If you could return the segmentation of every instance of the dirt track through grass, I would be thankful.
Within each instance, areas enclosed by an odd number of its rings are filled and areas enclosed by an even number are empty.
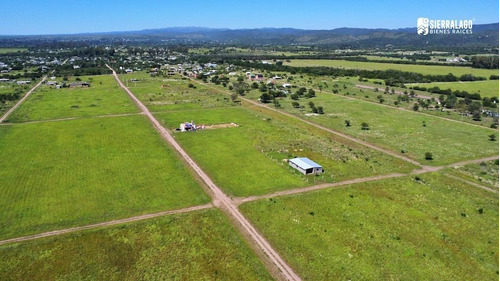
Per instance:
[[[139,108],[149,119],[155,128],[168,143],[174,147],[183,158],[207,185],[211,192],[215,205],[219,205],[224,212],[240,224],[239,229],[243,231],[243,235],[250,238],[252,243],[258,246],[263,253],[259,255],[268,259],[264,264],[272,264],[277,268],[270,273],[279,272],[279,276],[274,275],[279,278],[283,278],[287,280],[302,280],[269,243],[241,213],[234,202],[225,194],[222,191],[194,161],[189,156],[168,132],[151,113],[133,94],[127,87],[125,87],[114,70],[108,66],[113,72],[114,77],[122,89],[126,91],[130,97]]]

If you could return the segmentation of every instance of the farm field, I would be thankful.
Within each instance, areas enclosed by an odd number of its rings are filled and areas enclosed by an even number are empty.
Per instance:
[[[0,239],[14,237],[51,230],[82,225],[114,219],[208,203],[209,199],[197,182],[142,115],[110,118],[93,118],[54,122],[0,126],[0,191],[3,195],[0,199]]]
[[[135,106],[124,92],[116,86],[116,82],[111,75],[104,75],[100,76],[82,77],[82,81],[86,81],[90,83],[92,87],[86,88],[66,88],[56,89],[47,85],[43,85],[34,92],[5,122],[21,122],[43,120],[73,117],[85,117],[101,115],[132,113],[139,112]],[[68,81],[69,84],[75,81]]]
[[[409,164],[399,159],[346,142],[342,143],[323,131],[315,130],[277,114],[271,115],[270,113],[244,107],[227,109],[211,109],[195,111],[178,111],[174,113],[159,113],[155,116],[169,129],[178,128],[180,123],[193,120],[197,125],[207,125],[237,123],[239,127],[208,130],[201,130],[194,132],[175,133],[174,137],[186,150],[212,177],[221,187],[231,195],[240,196],[263,194],[275,191],[327,182],[336,182],[342,180],[396,172],[408,172],[418,167]],[[325,172],[322,176],[303,176],[283,162],[283,159],[289,159],[295,157],[308,157],[324,166]]]
[[[23,243],[0,246],[0,253],[3,257],[0,261],[0,280],[7,280],[272,280],[265,268],[225,217],[217,210],[206,210],[197,212],[174,215],[140,222],[65,235],[60,237],[47,238]]]
[[[488,161],[477,164],[471,164],[459,167],[455,167],[451,168],[445,170],[447,173],[472,182],[494,189],[499,190],[499,168],[498,161]]]
[[[432,278],[438,280],[494,280],[498,278],[498,196],[482,190],[436,174],[425,174],[418,177],[407,177],[360,184],[284,197],[272,198],[244,204],[239,207],[271,242],[304,280],[397,280],[410,278],[420,280]]]
[[[441,165],[466,160],[490,156],[498,154],[498,142],[489,140],[488,135],[496,134],[498,140],[498,131],[436,118],[429,116],[382,106],[360,100],[346,98],[342,96],[323,93],[317,93],[315,98],[298,100],[300,104],[306,106],[305,110],[293,108],[291,99],[283,99],[279,101],[283,109],[300,117],[378,145],[399,152],[404,149],[407,156],[427,165]],[[308,102],[312,102],[317,106],[323,106],[325,114],[316,116],[305,116],[309,111]],[[433,160],[427,162],[424,158],[425,152],[432,152]],[[369,130],[361,130],[361,124],[366,122],[369,126]],[[345,120],[350,120],[352,126],[346,127]]]
[[[205,88],[201,88],[196,83],[192,83],[194,87],[190,88],[188,80],[182,80],[177,78],[151,77],[146,73],[134,73],[132,74],[120,75],[121,79],[135,79],[140,80],[135,83],[129,82],[129,88],[148,108],[152,112],[181,110],[190,109],[199,109],[219,107],[229,107],[235,105],[228,96],[212,89]]]
[[[441,89],[450,89],[453,91],[457,90],[462,91],[466,91],[470,93],[479,93],[482,98],[487,97],[499,97],[499,80],[488,80],[486,81],[464,82],[445,82],[423,83],[415,83],[405,85],[408,87],[417,86],[429,88],[434,87],[438,87]]]
[[[285,62],[286,65],[301,67],[308,66],[322,66],[338,68],[355,69],[378,70],[386,70],[391,69],[410,72],[414,72],[429,75],[444,75],[450,73],[454,74],[456,76],[460,76],[464,74],[472,74],[475,76],[484,77],[489,79],[490,75],[498,75],[498,70],[479,69],[468,67],[441,66],[429,65],[418,65],[396,64],[372,62],[363,62],[339,60],[312,60],[304,59],[302,60],[291,60],[291,62]]]

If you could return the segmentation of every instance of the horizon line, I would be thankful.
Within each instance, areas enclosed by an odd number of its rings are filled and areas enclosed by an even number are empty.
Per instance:
[[[247,30],[270,29],[289,29],[309,31],[330,31],[340,29],[356,29],[379,30],[398,30],[414,28],[416,29],[418,27],[408,27],[390,28],[376,27],[372,28],[368,27],[345,27],[347,26],[333,28],[329,29],[313,29],[290,27],[257,27],[235,28],[215,27],[193,26],[168,26],[170,27],[148,28],[140,29],[136,30],[108,31],[83,32],[69,33],[57,33],[35,34],[0,34],[1,37],[11,37],[34,36],[64,36],[87,35],[97,35],[119,33],[128,33],[149,31],[166,29],[197,28],[211,30],[231,31],[240,30]],[[499,22],[491,22],[493,23],[474,24],[477,25],[488,25],[495,24],[499,25]]]

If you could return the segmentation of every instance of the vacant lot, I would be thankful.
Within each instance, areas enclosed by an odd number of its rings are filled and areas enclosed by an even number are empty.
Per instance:
[[[177,78],[151,77],[147,74],[143,73],[136,73],[119,76],[123,79],[129,80],[128,87],[148,108],[151,112],[180,110],[191,109],[199,109],[219,107],[227,107],[235,105],[228,96],[209,88],[201,88],[198,84],[185,80],[181,80]],[[137,79],[139,82],[130,82],[130,79]],[[192,84],[191,88],[188,84]]]
[[[498,196],[474,187],[463,184],[436,174],[426,174],[416,178],[404,178],[380,181],[286,197],[263,200],[240,206],[243,211],[305,280],[401,280],[405,279],[426,280],[494,280],[498,278]]]
[[[353,144],[341,143],[325,132],[313,129],[300,123],[292,122],[280,115],[275,115],[243,107],[228,109],[215,109],[156,114],[158,119],[171,129],[178,128],[180,123],[193,120],[198,125],[226,124],[234,121],[239,127],[192,132],[174,133],[175,137],[198,163],[230,194],[238,196],[261,194],[279,190],[325,182],[332,182],[359,177],[395,172],[411,171],[415,167],[400,160]],[[282,160],[303,156],[308,157],[321,164],[327,172],[317,177],[311,176],[307,177],[303,176],[290,167]]]
[[[1,246],[0,280],[272,280],[265,268],[221,213],[215,210],[176,215],[109,228],[88,231],[18,244]]]
[[[316,93],[317,97],[309,99],[302,99],[297,102],[306,107],[302,109],[293,108],[291,104],[292,100],[288,98],[280,100],[283,109],[299,116],[320,124],[392,150],[398,152],[404,149],[409,157],[429,165],[438,165],[494,155],[498,153],[498,142],[489,140],[489,134],[496,134],[498,140],[498,131],[445,120],[434,117],[382,106],[361,100],[349,99],[341,96],[324,93]],[[325,114],[317,116],[307,116],[311,111],[307,104],[312,101],[316,107],[323,106]],[[433,155],[433,160],[425,160],[424,154],[430,151]],[[367,123],[369,130],[362,130],[362,123]],[[345,120],[350,120],[351,127],[346,127]]]
[[[390,69],[432,75],[444,75],[450,73],[454,74],[456,76],[460,76],[464,74],[471,74],[489,79],[490,75],[498,75],[498,70],[479,69],[468,67],[441,66],[427,65],[419,65],[397,64],[386,63],[368,62],[363,62],[339,60],[291,60],[291,62],[285,64],[293,66],[322,66],[338,68],[355,69],[378,70],[386,70]]]
[[[9,122],[20,122],[52,119],[72,117],[85,117],[89,116],[113,114],[134,113],[138,111],[125,92],[118,87],[114,78],[110,75],[83,77],[81,79],[91,84],[90,88],[65,88],[57,89],[44,85],[35,91],[6,121]],[[67,82],[69,84],[76,81],[72,80]]]
[[[0,238],[7,238],[107,220],[207,203],[209,199],[198,184],[170,149],[151,127],[143,115],[126,117],[79,119],[70,121],[0,126],[0,192],[4,195],[0,196]]]
[[[408,87],[419,86],[429,88],[434,87],[438,87],[441,89],[450,89],[454,91],[457,90],[462,91],[466,91],[470,93],[479,93],[483,97],[497,97],[498,99],[499,93],[499,80],[489,80],[487,81],[463,82],[447,82],[425,83],[421,83],[407,84]]]

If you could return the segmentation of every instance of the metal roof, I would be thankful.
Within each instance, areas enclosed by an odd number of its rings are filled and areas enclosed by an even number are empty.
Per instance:
[[[322,168],[322,166],[309,159],[305,157],[301,157],[299,158],[295,158],[288,160],[303,169],[316,168]]]

